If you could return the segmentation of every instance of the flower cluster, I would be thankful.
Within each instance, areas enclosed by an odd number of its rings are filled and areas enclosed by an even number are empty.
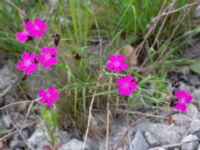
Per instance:
[[[16,66],[17,66],[18,69],[23,71],[25,75],[30,75],[32,72],[37,70],[37,64],[41,64],[43,68],[49,68],[53,65],[57,63],[57,57],[56,59],[57,49],[55,48],[50,48],[46,46],[44,47],[42,47],[40,53],[36,56],[35,52],[30,53],[28,52],[23,52],[21,56],[21,60],[17,62]]]
[[[28,52],[23,52],[21,55],[21,60],[18,61],[16,65],[17,69],[18,69],[24,72],[25,75],[29,75],[33,72],[37,70],[37,67],[40,63],[43,68],[49,68],[57,63],[57,61],[58,61],[56,57],[57,53],[57,49],[53,47],[51,48],[50,48],[46,46],[42,47],[39,54],[37,56],[35,52],[30,53]],[[43,36],[43,30],[44,32],[47,28],[46,24],[39,18],[35,18],[32,23],[30,20],[29,20],[23,23],[24,27],[24,30],[21,32],[17,32],[16,35],[16,40],[20,42],[25,42],[30,38],[28,37],[35,38],[33,37],[40,38]],[[38,95],[40,98],[40,102],[44,104],[50,105],[50,106],[54,104],[57,99],[59,98],[59,94],[56,89],[52,86],[51,86],[46,89],[40,89],[38,93]]]
[[[130,96],[132,92],[136,90],[137,88],[137,84],[133,77],[129,75],[127,75],[123,77],[119,77],[116,82],[116,84],[118,87],[118,94],[121,95]],[[106,69],[109,71],[113,71],[115,73],[119,73],[119,72],[124,70],[128,68],[128,66],[125,62],[125,59],[123,55],[110,55],[108,58],[108,60],[106,65]]]
[[[44,32],[47,28],[46,24],[39,18],[35,18],[33,21],[33,22],[29,20],[25,21],[23,24],[23,31],[21,32],[17,32],[16,34],[16,38],[19,42],[23,43],[27,41],[29,38],[30,37],[34,38],[34,37],[38,38],[42,38],[43,34],[43,30]]]
[[[178,89],[180,85],[176,83],[176,85],[172,87],[176,87],[175,88],[173,91],[173,96],[174,96],[171,100],[171,107],[173,107],[173,108],[182,112],[185,112],[187,108],[187,104],[190,104],[192,101],[192,97],[187,90],[180,90]]]

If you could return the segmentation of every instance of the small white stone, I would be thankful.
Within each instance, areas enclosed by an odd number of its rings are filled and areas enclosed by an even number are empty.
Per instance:
[[[198,138],[196,135],[191,135],[193,134],[186,136],[181,142],[183,143],[182,146],[181,150],[192,150],[196,149],[199,143]]]

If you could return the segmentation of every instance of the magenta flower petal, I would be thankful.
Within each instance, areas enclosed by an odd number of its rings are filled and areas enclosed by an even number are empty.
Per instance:
[[[116,60],[116,56],[114,55],[110,55],[108,58],[108,60],[112,62]]]
[[[118,80],[117,78],[116,84],[117,82],[117,86],[122,86],[124,82],[123,78],[119,78]]]
[[[27,52],[23,52],[21,56],[22,60],[25,60],[30,58],[30,54]],[[32,57],[31,56],[31,58],[32,58]]]
[[[55,48],[50,48],[50,51],[49,51],[51,55],[56,55],[57,53],[57,49]]]
[[[42,62],[41,63],[45,61],[45,59],[44,55],[40,54],[38,54],[36,60],[37,58],[38,62]]]
[[[41,52],[44,53],[49,53],[49,48],[46,46],[45,46],[41,48]]]
[[[120,68],[116,68],[118,67],[114,68],[113,72],[115,73],[119,73],[120,72]]]
[[[23,61],[18,61],[16,65],[17,67],[17,69],[22,70],[24,66],[24,65]]]
[[[136,90],[137,88],[137,83],[136,82],[132,82],[130,87],[132,88],[130,89]]]
[[[38,28],[41,30],[46,30],[47,28],[46,24],[39,18],[35,18],[34,21],[34,23],[37,27]]]
[[[24,73],[27,75],[31,74],[31,73],[37,69],[37,68],[36,64],[32,63],[33,64],[29,64],[31,65],[25,68],[24,69]]]
[[[42,97],[45,97],[46,95],[45,89],[41,89],[38,91],[38,95]]]
[[[60,96],[59,95],[58,93],[53,86],[52,86],[48,88],[48,92],[52,94],[50,95],[56,99]]]
[[[29,33],[33,33],[31,34],[35,36],[33,37],[42,38],[43,34],[44,33],[40,30],[34,29],[36,30],[33,30]]]
[[[186,104],[178,104],[180,103],[176,104],[176,106],[174,107],[176,110],[180,110],[181,112],[185,112],[186,110]]]
[[[121,95],[130,96],[131,92],[132,92],[131,89],[126,89],[122,87],[121,86],[118,90],[118,94]]]
[[[55,103],[55,100],[53,98],[49,98],[47,102],[48,105],[51,106]]]
[[[26,42],[28,39],[28,34],[27,34],[24,32],[17,32],[16,35],[16,40],[22,43]]]
[[[41,97],[40,100],[41,103],[46,103],[47,102],[45,89],[40,89],[38,93],[38,96]]]
[[[129,75],[128,75],[124,77],[124,81],[129,82],[130,82],[134,79]]]
[[[121,70],[124,70],[128,68],[128,65],[126,64],[121,64],[120,66]]]
[[[117,60],[121,62],[125,61],[124,60],[124,56],[122,55],[118,55],[116,56],[116,60]]]
[[[35,26],[34,25],[31,21],[28,21],[24,23],[24,29],[29,32],[30,31],[34,30]]]
[[[108,70],[112,70],[114,66],[113,65],[112,63],[107,63],[106,68]]]
[[[192,99],[192,96],[189,94],[190,93],[185,90],[178,90],[175,92],[175,96],[179,99],[177,100],[183,103],[191,103]]]

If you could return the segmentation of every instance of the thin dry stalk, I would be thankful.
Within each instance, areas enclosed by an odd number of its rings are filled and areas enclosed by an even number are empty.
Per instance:
[[[178,143],[166,145],[153,148],[148,149],[151,150],[158,150],[162,148],[166,149],[169,148],[180,146],[184,145],[182,144],[192,143],[190,142],[200,141],[200,139],[195,139],[197,140],[192,140],[185,142]]]
[[[38,97],[37,99],[31,101],[29,100],[16,102],[15,103],[11,103],[7,105],[0,108],[0,111],[7,108],[12,106],[15,105],[21,104],[22,103],[26,103],[24,102],[29,103],[33,103],[39,101]]]
[[[97,88],[94,92],[94,93],[91,100],[89,108],[89,112],[87,124],[87,127],[84,139],[84,144],[83,142],[82,150],[85,150],[85,148],[87,140],[90,127],[92,117],[92,113],[93,107],[94,102],[97,91]],[[100,73],[99,78],[97,82],[96,86],[99,86],[100,82],[99,84],[99,81],[102,77],[102,73],[101,75]]]
[[[105,144],[106,150],[109,150],[109,132],[110,118],[110,101],[111,95],[109,94],[108,96],[107,103],[107,111],[106,126],[106,146]],[[109,84],[108,90],[110,94],[111,88],[112,78],[112,76],[109,81],[110,85]]]

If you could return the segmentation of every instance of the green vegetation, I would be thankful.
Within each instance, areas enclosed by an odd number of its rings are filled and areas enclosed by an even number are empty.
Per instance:
[[[59,126],[66,129],[70,126],[74,126],[79,127],[81,132],[85,131],[88,112],[91,99],[95,97],[94,107],[105,110],[108,100],[110,101],[113,112],[122,104],[126,104],[127,108],[132,105],[140,103],[158,105],[167,99],[163,99],[163,95],[166,95],[166,74],[168,69],[182,65],[189,65],[197,62],[200,58],[180,58],[179,55],[183,47],[183,41],[196,35],[200,30],[200,26],[192,26],[192,18],[194,9],[197,4],[194,0],[131,0],[69,0],[67,4],[65,0],[58,0],[54,6],[44,1],[32,0],[27,3],[22,0],[16,1],[6,0],[0,2],[0,17],[1,21],[0,28],[0,49],[9,53],[11,58],[18,59],[22,51],[38,51],[42,46],[46,45],[53,46],[53,41],[52,34],[55,32],[61,35],[61,39],[58,47],[59,53],[59,63],[54,67],[54,72],[56,72],[57,78],[52,79],[60,90],[61,97],[57,103],[58,119]],[[139,87],[138,92],[127,99],[118,95],[114,80],[117,75],[107,72],[104,67],[107,60],[107,56],[113,53],[117,53],[128,45],[131,45],[136,51],[136,56],[134,57],[138,62],[137,67],[132,65],[128,72],[139,79]],[[15,33],[22,30],[22,19],[32,18],[40,16],[48,25],[48,29],[43,39],[38,39],[22,44],[15,40]],[[145,88],[150,82],[155,88],[153,93],[148,89]],[[73,59],[76,54],[81,56],[80,60]]]

